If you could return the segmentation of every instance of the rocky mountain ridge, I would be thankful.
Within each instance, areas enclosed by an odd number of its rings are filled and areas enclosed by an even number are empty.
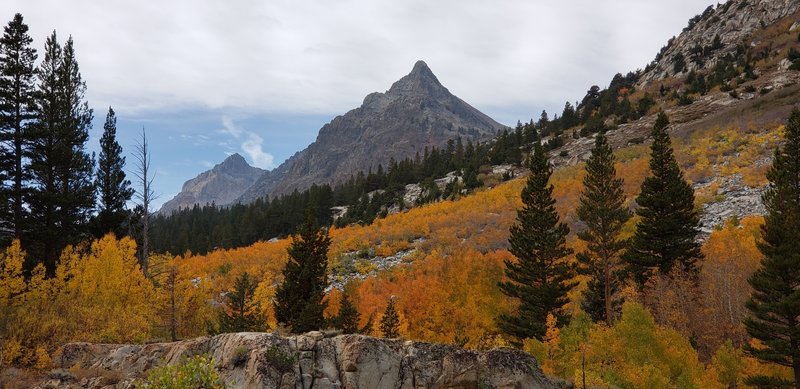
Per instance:
[[[230,205],[250,187],[266,171],[259,168],[250,166],[240,154],[234,153],[208,171],[202,173],[184,183],[181,192],[162,206],[159,212],[167,215],[175,211],[185,208],[190,208],[196,205],[203,205],[213,203],[219,206]]]
[[[227,387],[299,389],[323,389],[346,388],[358,389],[387,388],[514,388],[547,389],[556,387],[542,372],[535,358],[521,351],[500,349],[478,352],[447,345],[391,339],[381,339],[360,335],[343,335],[328,337],[323,332],[311,332],[303,335],[284,337],[267,333],[231,333],[176,342],[141,345],[122,345],[75,343],[64,345],[55,361],[57,367],[37,388],[98,388],[102,387],[131,388],[152,368],[166,364],[179,364],[184,358],[207,353],[213,357],[214,367]],[[72,371],[84,372],[77,377]]]
[[[800,11],[800,3],[795,0],[730,0],[716,6],[710,6],[701,14],[690,20],[689,24],[678,37],[673,37],[657,56],[655,61],[644,73],[640,80],[640,85],[695,70],[712,70],[723,56],[736,54],[739,45],[749,48],[756,48],[761,42],[752,39],[754,33],[774,24],[784,18]],[[693,57],[703,56],[702,60],[694,61]],[[686,68],[676,72],[676,68]]]
[[[361,106],[335,118],[320,129],[317,139],[305,149],[296,154],[274,170],[263,174],[256,183],[241,196],[239,201],[247,203],[268,195],[274,196],[308,188],[313,184],[334,184],[345,180],[359,172],[377,168],[378,164],[387,165],[391,159],[400,160],[422,152],[425,147],[445,147],[448,140],[461,136],[464,141],[485,141],[491,139],[503,126],[452,94],[439,81],[424,61],[418,61],[410,73],[396,82],[384,93],[372,93],[366,96]]]

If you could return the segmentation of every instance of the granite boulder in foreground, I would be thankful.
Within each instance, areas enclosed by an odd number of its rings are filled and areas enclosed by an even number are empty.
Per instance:
[[[121,388],[133,387],[136,378],[145,377],[149,369],[166,364],[177,364],[187,357],[208,353],[213,357],[215,367],[227,387],[260,388],[360,388],[552,388],[556,387],[544,375],[533,357],[521,351],[499,349],[481,352],[466,350],[454,346],[390,339],[380,339],[359,335],[341,335],[327,338],[322,332],[311,332],[304,335],[285,337],[267,333],[233,333],[169,343],[138,345],[124,345],[73,343],[65,345],[54,362],[57,368],[40,387],[58,387],[89,388],[107,386]],[[79,379],[68,371],[82,371],[85,375]]]

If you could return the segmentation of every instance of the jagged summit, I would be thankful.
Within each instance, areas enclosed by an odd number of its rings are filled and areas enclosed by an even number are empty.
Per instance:
[[[185,182],[180,193],[163,205],[159,212],[163,214],[168,214],[183,208],[190,208],[197,204],[202,205],[213,203],[219,206],[223,206],[231,204],[249,188],[265,171],[255,167],[250,166],[241,154],[235,153],[229,156],[221,163],[216,165],[210,170],[202,173],[192,179]]]
[[[251,202],[261,197],[286,194],[296,190],[303,190],[314,184],[335,184],[346,180],[351,176],[382,164],[386,167],[391,159],[398,161],[422,152],[426,147],[446,147],[447,141],[459,137],[464,141],[484,141],[493,137],[503,126],[452,94],[441,83],[424,61],[417,61],[410,73],[399,79],[384,93],[372,93],[366,96],[361,106],[337,117],[321,128],[315,142],[274,170],[265,174],[240,198],[240,202]]]
[[[226,158],[222,163],[215,166],[214,169],[230,170],[232,169],[236,170],[249,168],[250,166],[246,161],[243,156],[237,153],[233,153]]]
[[[409,75],[403,78],[412,78],[434,82],[436,84],[441,86],[440,82],[429,67],[423,60],[418,60],[415,64],[412,70]]]
[[[399,96],[418,95],[425,93],[432,97],[438,98],[448,96],[449,92],[439,81],[432,71],[424,61],[421,60],[416,62],[411,72],[393,84],[385,94]]]

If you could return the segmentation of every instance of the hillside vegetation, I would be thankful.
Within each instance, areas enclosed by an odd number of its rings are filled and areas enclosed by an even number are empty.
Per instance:
[[[55,278],[45,279],[42,272],[25,282],[18,264],[24,255],[15,244],[6,253],[0,282],[8,331],[3,354],[4,362],[46,366],[59,345],[69,341],[132,342],[168,337],[173,325],[177,339],[205,335],[206,322],[214,322],[217,314],[207,301],[223,302],[220,292],[231,290],[235,278],[246,271],[259,281],[254,298],[267,313],[269,328],[276,328],[271,300],[285,263],[290,239],[257,243],[247,247],[186,256],[157,255],[151,258],[151,272],[156,283],[129,281],[141,276],[135,260],[133,240],[108,236],[87,247],[69,247],[64,253]],[[507,249],[508,231],[520,206],[522,177],[456,200],[433,203],[387,217],[367,226],[357,225],[331,229],[332,244],[328,259],[333,277],[351,272],[366,274],[373,270],[372,256],[389,256],[404,250],[414,250],[400,265],[363,280],[350,282],[345,288],[352,294],[361,317],[360,326],[375,323],[371,331],[378,335],[377,322],[391,296],[395,299],[400,319],[399,334],[410,339],[461,344],[469,348],[484,349],[509,344],[497,328],[495,317],[515,308],[496,286],[504,277],[504,261],[512,258]],[[586,348],[590,380],[638,384],[688,380],[702,387],[724,387],[721,369],[732,369],[739,380],[746,372],[780,370],[776,367],[763,366],[743,355],[739,349],[748,341],[741,322],[750,290],[746,281],[762,258],[755,246],[761,218],[748,217],[718,226],[702,247],[705,255],[696,303],[685,304],[682,286],[669,279],[658,280],[652,287],[658,302],[649,312],[633,302],[626,305],[622,319],[611,327],[591,322],[580,310],[580,287],[571,294],[572,321],[557,338],[541,344],[533,340],[524,347],[542,360],[547,373],[569,378],[576,374],[580,355]],[[753,185],[764,184],[763,168],[748,162],[767,157],[780,138],[782,127],[767,129],[699,131],[677,147],[677,154],[689,177],[700,180],[741,173]],[[580,228],[575,211],[584,173],[582,164],[557,170],[553,176],[558,211],[574,232]],[[629,204],[647,172],[646,147],[638,145],[616,151],[618,175],[625,178],[625,192]],[[641,336],[653,337],[661,345],[651,352],[650,360],[626,359],[615,351],[654,345]],[[713,182],[698,191],[697,206],[718,200]],[[328,293],[328,315],[334,316],[342,293],[335,289]],[[580,252],[582,243],[571,233],[567,244]],[[640,375],[643,362],[649,366],[646,377]],[[637,301],[635,290],[627,289],[631,301]],[[679,376],[661,376],[670,370]],[[352,258],[351,252],[367,254]],[[632,231],[634,219],[625,230]]]

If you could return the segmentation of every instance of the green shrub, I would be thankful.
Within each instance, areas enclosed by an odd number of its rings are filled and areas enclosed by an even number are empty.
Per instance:
[[[214,361],[210,355],[205,354],[196,356],[183,360],[181,364],[163,366],[151,370],[142,388],[165,389],[202,388],[204,389],[217,388],[224,388],[217,372],[213,369]]]
[[[279,346],[274,345],[267,350],[264,355],[266,359],[270,366],[271,366],[280,372],[285,373],[294,371],[295,358],[287,354],[278,347]]]
[[[246,364],[249,358],[249,351],[246,347],[240,346],[234,350],[231,360],[231,364],[234,368],[239,367]]]

